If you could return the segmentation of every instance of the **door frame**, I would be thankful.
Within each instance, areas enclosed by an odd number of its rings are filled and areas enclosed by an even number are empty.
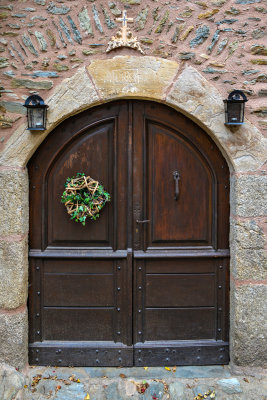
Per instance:
[[[256,127],[248,121],[241,128],[237,136],[231,128],[224,126],[224,119],[223,98],[214,86],[192,67],[187,67],[179,73],[177,63],[153,57],[139,57],[125,56],[107,60],[94,60],[94,69],[109,74],[115,59],[120,59],[120,70],[124,71],[125,65],[138,69],[140,65],[140,59],[145,68],[150,68],[154,64],[163,68],[158,70],[157,75],[162,84],[160,93],[147,90],[149,83],[149,76],[144,76],[137,90],[122,91],[121,88],[108,91],[104,80],[96,82],[91,73],[84,68],[80,70],[71,77],[60,82],[54,90],[53,95],[46,101],[50,107],[48,115],[48,128],[42,135],[28,132],[24,121],[12,135],[1,155],[2,174],[8,179],[20,183],[16,189],[16,207],[24,211],[19,215],[2,215],[3,226],[16,226],[17,259],[21,259],[21,269],[14,283],[16,287],[16,293],[12,298],[16,312],[10,317],[15,325],[19,319],[20,325],[19,344],[17,348],[16,359],[6,360],[11,364],[22,367],[27,364],[28,353],[27,338],[27,279],[28,263],[27,259],[28,205],[28,179],[26,166],[29,159],[48,134],[63,120],[74,114],[98,104],[124,98],[143,99],[148,99],[161,102],[183,113],[193,120],[206,131],[220,148],[228,164],[233,176],[231,182],[231,213],[238,216],[239,204],[249,202],[251,198],[257,197],[259,190],[256,185],[251,186],[247,195],[240,189],[240,185],[250,185],[249,176],[251,172],[258,169],[266,160],[266,140]],[[230,243],[231,265],[231,270],[235,277],[231,280],[230,303],[230,320],[231,358],[234,363],[246,365],[251,362],[258,366],[257,359],[253,360],[254,348],[258,342],[259,329],[255,334],[254,327],[246,326],[246,332],[243,332],[243,327],[239,319],[240,312],[244,309],[245,300],[251,291],[255,292],[255,299],[259,298],[256,286],[262,282],[260,278],[256,281],[244,279],[236,273],[241,266],[237,256],[237,251],[242,248],[243,239],[238,244],[234,239],[238,234],[238,218],[233,218],[230,235],[232,239]],[[6,238],[14,236],[14,230],[7,228],[5,232]],[[240,135],[246,143],[245,149],[239,150]],[[12,202],[13,193],[6,193],[6,200]],[[11,261],[7,258],[4,267],[7,272]],[[246,342],[248,328],[251,335],[250,344]],[[240,175],[247,175],[248,182],[241,181]],[[217,106],[217,112],[212,112],[215,101]],[[12,334],[7,329],[7,336]],[[248,323],[251,317],[246,316]],[[10,343],[14,342],[10,336]]]

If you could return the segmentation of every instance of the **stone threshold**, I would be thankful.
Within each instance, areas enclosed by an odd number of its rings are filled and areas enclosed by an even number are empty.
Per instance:
[[[258,377],[239,375],[233,375],[229,366],[197,366],[175,367],[134,367],[130,368],[102,367],[41,367],[28,367],[25,372],[23,388],[17,393],[16,400],[120,400],[128,399],[137,400],[199,400],[204,399],[231,400],[267,400],[267,376]],[[12,400],[7,397],[5,400]]]

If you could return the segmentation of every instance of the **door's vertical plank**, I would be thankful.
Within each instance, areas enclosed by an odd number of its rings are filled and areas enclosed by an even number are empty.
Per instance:
[[[145,214],[144,199],[146,194],[144,189],[145,181],[145,152],[146,146],[144,142],[145,139],[144,134],[145,133],[144,120],[145,109],[144,102],[134,102],[133,107],[133,218],[133,245],[134,251],[143,250],[144,246],[144,230],[147,228],[145,224],[136,222],[145,220]],[[144,314],[143,305],[143,295],[145,288],[143,284],[143,274],[144,264],[142,260],[136,260],[133,264],[134,281],[133,282],[133,321],[134,325],[133,332],[133,343],[138,343],[143,341],[144,334],[143,329],[143,318]]]
[[[123,342],[129,346],[132,346],[133,342],[133,295],[132,297],[133,289],[133,254],[132,249],[127,249],[127,261],[125,262],[124,275],[124,282],[125,294],[124,299],[125,315],[124,313],[125,318],[126,332],[126,336]]]
[[[144,224],[138,224],[136,221],[144,220],[144,203],[143,205],[144,197],[144,163],[143,152],[144,146],[143,142],[144,122],[144,106],[143,102],[134,102],[133,113],[134,116],[133,121],[133,136],[134,140],[133,145],[133,244],[134,250],[139,250],[143,249],[143,231],[145,228]]]
[[[128,237],[129,231],[129,207],[128,203],[131,195],[129,189],[131,192],[131,183],[129,181],[128,139],[129,123],[128,104],[124,102],[120,102],[118,107],[115,127],[116,132],[117,150],[117,172],[116,176],[114,175],[115,182],[117,182],[116,192],[117,200],[116,222],[118,230],[113,233],[117,235],[117,249],[127,249],[129,246],[129,241]]]
[[[124,285],[126,289],[125,298],[125,310],[126,308],[125,318],[127,326],[127,337],[125,343],[132,346],[133,340],[133,300],[132,296],[133,288],[133,221],[133,154],[133,102],[128,102],[127,105],[128,125],[126,130],[127,134],[125,141],[127,145],[127,151],[125,151],[125,155],[127,155],[127,189],[128,193],[127,202],[127,255],[126,270],[124,274]]]
[[[145,284],[144,279],[145,273],[144,271],[145,265],[143,260],[135,260],[134,265],[134,310],[133,314],[134,322],[134,332],[133,330],[134,343],[139,343],[144,341],[145,334],[144,329],[145,328],[144,323],[144,304]]]

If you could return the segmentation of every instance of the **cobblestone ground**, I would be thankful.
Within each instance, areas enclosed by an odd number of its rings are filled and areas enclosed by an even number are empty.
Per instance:
[[[206,366],[204,367],[180,367],[166,368],[162,367],[154,368],[150,367],[140,368],[66,368],[30,367],[27,374],[24,387],[16,396],[16,400],[122,400],[126,399],[161,400],[199,400],[203,399],[232,400],[267,400],[267,375],[248,376],[231,374],[229,367],[217,366]]]

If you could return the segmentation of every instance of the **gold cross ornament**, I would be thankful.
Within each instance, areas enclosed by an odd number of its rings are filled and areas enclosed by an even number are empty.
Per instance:
[[[123,10],[122,18],[117,18],[116,21],[121,22],[122,22],[122,26],[121,30],[122,36],[122,40],[125,41],[127,40],[127,22],[129,22],[133,23],[134,19],[132,18],[128,18],[127,15],[127,11],[125,10]]]
[[[113,35],[111,39],[108,43],[108,46],[106,52],[108,52],[118,48],[125,47],[131,48],[139,51],[143,54],[145,53],[144,52],[140,44],[137,39],[137,37],[134,37],[132,32],[131,32],[127,26],[128,21],[129,23],[133,23],[135,19],[131,18],[127,18],[127,11],[123,10],[122,16],[121,18],[117,18],[116,21],[121,22],[122,22],[122,26],[116,34],[114,37]]]

